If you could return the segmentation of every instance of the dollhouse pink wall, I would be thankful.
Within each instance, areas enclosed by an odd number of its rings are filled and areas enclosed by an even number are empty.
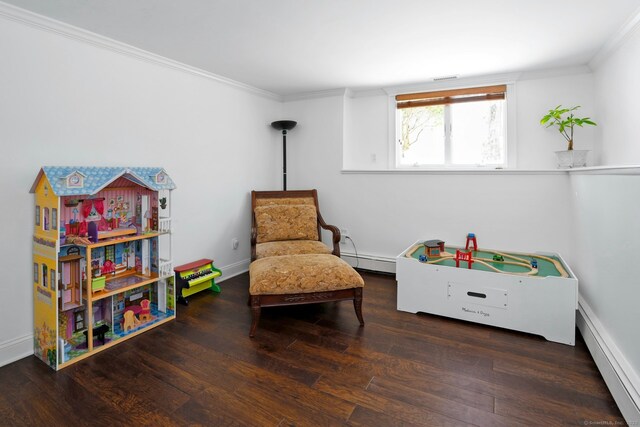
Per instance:
[[[138,195],[148,195],[151,207],[157,207],[158,203],[157,198],[157,194],[153,191],[141,187],[135,188],[131,187],[131,182],[125,178],[120,178],[115,181],[107,188],[97,193],[91,198],[99,198],[104,197],[104,216],[107,216],[108,209],[113,209],[117,206],[123,204],[128,204],[127,215],[128,219],[132,220],[135,215],[136,204]],[[83,199],[83,196],[67,196],[62,198],[60,220],[67,224],[69,220],[74,218],[74,209],[78,210],[75,218],[80,221],[84,219],[81,212],[82,202],[76,206],[68,207],[64,205],[66,201],[74,199]]]

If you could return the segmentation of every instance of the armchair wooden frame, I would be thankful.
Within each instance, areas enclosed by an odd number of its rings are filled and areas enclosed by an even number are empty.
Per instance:
[[[322,241],[321,228],[332,232],[332,239],[333,247],[332,254],[336,256],[340,257],[340,249],[339,244],[341,237],[340,230],[336,226],[327,224],[322,217],[319,210],[317,192],[316,188],[311,190],[299,190],[277,191],[252,191],[251,196],[251,213],[252,217],[251,228],[251,262],[257,259],[256,251],[257,237],[257,228],[255,214],[255,209],[257,205],[257,199],[299,198],[313,198],[317,214],[318,230],[318,241]]]
[[[250,295],[248,304],[251,308],[252,320],[249,336],[253,338],[261,315],[261,307],[268,307],[292,305],[327,302],[334,301],[352,300],[356,314],[361,326],[365,325],[362,314],[363,289],[362,285],[354,288],[306,293]],[[341,236],[338,227],[326,223],[319,212],[317,190],[268,191],[252,191],[251,196],[251,262],[256,261],[257,229],[255,210],[260,199],[271,199],[312,198],[316,209],[317,219],[318,241],[322,242],[321,229],[331,231],[333,247],[332,255],[340,258],[340,249],[339,244]],[[317,256],[331,256],[327,254],[320,254]]]
[[[254,337],[260,319],[262,307],[270,307],[316,303],[344,301],[345,300],[352,300],[356,315],[361,326],[365,325],[362,312],[363,292],[363,287],[357,287],[343,290],[306,293],[267,295],[250,295],[249,299],[252,315],[252,321],[249,336]]]

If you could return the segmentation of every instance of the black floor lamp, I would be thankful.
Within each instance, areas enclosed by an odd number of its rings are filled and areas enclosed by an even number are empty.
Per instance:
[[[297,125],[297,121],[287,120],[282,120],[278,121],[271,122],[271,126],[276,129],[282,131],[283,139],[283,190],[287,191],[286,180],[287,176],[286,165],[286,139],[287,131],[291,130]]]

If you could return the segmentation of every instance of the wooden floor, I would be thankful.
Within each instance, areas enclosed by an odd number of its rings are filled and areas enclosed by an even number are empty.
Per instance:
[[[395,311],[395,281],[392,277],[363,273],[366,283],[363,309],[366,326],[360,329],[351,302],[265,309],[255,339],[249,339],[250,311],[247,302],[248,274],[223,281],[221,295],[206,293],[192,296],[188,307],[179,306],[178,319],[55,373],[33,356],[0,368],[0,425],[72,426],[77,425],[311,425],[353,425],[376,426],[417,425],[439,426],[456,425],[500,426],[531,425],[580,425],[624,421],[580,336],[575,347],[552,343],[534,336],[428,315],[416,315]]]

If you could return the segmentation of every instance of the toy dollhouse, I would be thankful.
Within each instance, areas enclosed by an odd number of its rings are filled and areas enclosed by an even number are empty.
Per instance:
[[[30,191],[35,194],[34,234],[33,240],[34,338],[35,355],[57,370],[175,318],[175,290],[171,257],[171,191],[176,187],[164,169],[150,167],[42,167]]]

